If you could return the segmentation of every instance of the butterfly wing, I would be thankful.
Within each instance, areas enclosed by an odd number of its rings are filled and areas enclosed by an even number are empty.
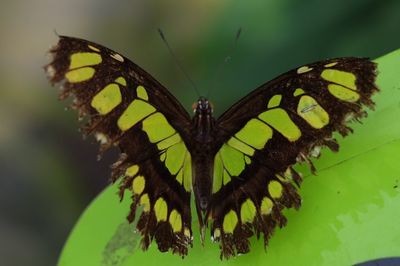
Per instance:
[[[374,85],[376,65],[367,59],[353,58],[339,58],[312,64],[290,71],[258,88],[228,110],[216,121],[222,146],[214,158],[214,175],[213,194],[209,209],[209,214],[212,220],[211,233],[214,239],[219,240],[222,251],[221,256],[229,257],[238,253],[245,253],[249,251],[249,236],[263,234],[265,246],[276,225],[282,227],[287,223],[282,213],[283,208],[299,208],[301,201],[296,188],[301,183],[301,176],[291,168],[296,162],[308,161],[313,169],[309,157],[318,156],[321,146],[327,146],[336,152],[338,145],[332,137],[332,132],[337,131],[344,136],[352,130],[345,124],[350,119],[357,119],[366,116],[363,106],[373,107],[371,95],[379,89]]]
[[[187,136],[190,123],[190,117],[177,100],[158,82],[143,70],[126,58],[111,50],[92,42],[75,38],[61,36],[59,42],[51,51],[54,60],[46,67],[51,83],[62,83],[61,99],[74,95],[73,108],[77,109],[81,117],[86,117],[87,122],[83,129],[86,134],[93,133],[101,144],[101,152],[112,146],[118,146],[121,151],[121,156],[118,162],[113,165],[112,181],[121,180],[120,195],[123,196],[125,190],[129,190],[132,198],[131,210],[128,219],[131,223],[135,218],[136,208],[141,204],[143,211],[136,226],[143,236],[141,243],[143,249],[147,249],[151,241],[155,239],[161,252],[170,250],[185,256],[192,241],[190,202],[191,184],[191,156],[183,140]]]

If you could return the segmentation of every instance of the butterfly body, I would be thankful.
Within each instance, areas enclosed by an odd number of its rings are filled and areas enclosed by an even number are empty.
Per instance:
[[[310,157],[318,157],[322,145],[336,152],[339,146],[331,134],[336,131],[345,136],[352,131],[348,125],[349,120],[358,120],[366,116],[365,107],[373,108],[372,95],[379,90],[375,85],[376,65],[367,59],[350,57],[330,59],[298,67],[262,85],[231,107],[218,118],[214,119],[211,103],[202,96],[194,106],[194,114],[192,118],[170,92],[149,74],[125,57],[99,44],[76,38],[60,36],[60,41],[52,51],[53,59],[46,69],[52,83],[63,83],[61,98],[71,95],[75,97],[74,106],[81,115],[89,118],[83,130],[88,134],[94,134],[101,145],[101,151],[116,145],[121,151],[120,159],[113,166],[112,181],[120,181],[120,193],[121,197],[128,191],[132,201],[128,217],[129,222],[136,220],[138,205],[143,208],[138,219],[137,228],[142,236],[141,246],[145,251],[154,240],[162,252],[169,251],[185,256],[193,242],[191,202],[191,196],[193,192],[200,229],[201,239],[205,237],[206,228],[210,228],[211,238],[220,243],[221,257],[228,258],[237,254],[250,252],[250,236],[263,237],[266,246],[275,228],[284,226],[287,221],[282,212],[284,208],[299,208],[301,201],[298,191],[302,177],[292,167],[298,162],[306,162],[312,166]]]
[[[192,121],[192,127],[190,139],[188,142],[188,149],[192,155],[192,164],[193,172],[192,181],[196,207],[200,225],[200,228],[204,226],[206,222],[205,212],[206,212],[212,194],[213,176],[213,167],[215,154],[218,150],[217,132],[215,126],[215,120],[213,116],[213,112],[212,107],[208,100],[204,97],[200,97],[194,107],[194,115]]]

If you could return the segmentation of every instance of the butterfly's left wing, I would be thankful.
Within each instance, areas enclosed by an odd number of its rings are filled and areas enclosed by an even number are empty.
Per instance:
[[[291,71],[265,84],[251,93],[232,107],[217,120],[217,127],[222,146],[214,158],[214,176],[213,195],[208,211],[212,221],[211,232],[213,238],[220,241],[222,257],[229,257],[238,253],[245,253],[249,251],[249,236],[264,234],[265,246],[276,225],[282,227],[287,223],[282,213],[282,208],[299,208],[301,201],[296,188],[301,183],[301,176],[290,167],[300,161],[309,161],[309,157],[318,156],[320,147],[325,145],[336,151],[339,147],[331,135],[335,130],[344,135],[352,131],[345,123],[350,119],[359,119],[367,114],[361,109],[365,106],[372,107],[371,95],[378,90],[374,84],[376,65],[367,59],[353,58],[339,58],[307,65]]]
[[[61,99],[71,95],[75,96],[73,106],[87,122],[84,129],[86,134],[93,133],[101,144],[101,151],[113,145],[118,146],[121,151],[121,159],[114,165],[113,180],[121,179],[121,198],[126,189],[131,192],[132,202],[129,220],[134,221],[137,206],[142,205],[143,211],[136,226],[142,235],[142,247],[146,250],[154,238],[161,251],[169,251],[185,255],[192,242],[191,229],[190,195],[191,187],[191,157],[183,139],[188,135],[190,120],[189,115],[175,98],[159,83],[147,73],[128,59],[113,51],[95,43],[80,39],[61,36],[57,46],[52,50],[53,60],[46,68],[52,83],[62,83]]]

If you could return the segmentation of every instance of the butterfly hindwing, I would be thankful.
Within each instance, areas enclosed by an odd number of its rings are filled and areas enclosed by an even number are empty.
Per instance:
[[[101,151],[113,146],[118,146],[121,151],[120,160],[113,165],[113,181],[120,180],[121,198],[126,190],[131,191],[132,199],[131,211],[128,217],[130,221],[134,220],[137,207],[142,205],[143,211],[138,219],[137,227],[142,235],[142,247],[146,250],[154,238],[161,251],[171,251],[185,256],[192,241],[190,199],[192,174],[191,167],[191,156],[183,140],[188,134],[190,117],[180,104],[166,89],[147,73],[123,56],[97,44],[79,39],[61,36],[58,45],[52,50],[53,60],[46,68],[52,83],[62,83],[61,99],[73,94],[74,100],[72,107],[78,110],[81,117],[86,117],[87,122],[83,129],[86,134],[93,133],[101,145]]]
[[[228,110],[216,121],[222,145],[214,160],[214,179],[212,200],[208,211],[212,221],[211,232],[213,238],[220,241],[222,251],[221,256],[228,257],[249,251],[249,236],[264,234],[265,245],[276,226],[284,227],[286,220],[282,213],[283,208],[298,208],[301,202],[296,187],[301,183],[301,176],[293,170],[292,166],[297,162],[307,161],[313,167],[309,157],[318,157],[321,146],[326,146],[335,151],[339,148],[332,136],[333,131],[337,131],[344,136],[352,130],[346,125],[349,120],[357,120],[365,116],[364,106],[373,107],[372,94],[378,90],[375,85],[376,65],[367,59],[353,58],[339,58],[307,65],[291,71],[265,84],[251,93]]]

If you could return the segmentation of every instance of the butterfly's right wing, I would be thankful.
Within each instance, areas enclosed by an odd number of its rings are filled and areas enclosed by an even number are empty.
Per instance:
[[[209,211],[212,222],[212,235],[221,242],[222,256],[229,257],[238,253],[249,252],[250,244],[248,238],[253,234],[264,234],[265,245],[276,226],[282,226],[287,223],[283,213],[283,208],[300,207],[300,198],[295,187],[300,184],[301,178],[292,168],[295,163],[301,161],[309,161],[310,157],[318,156],[320,147],[325,145],[334,150],[338,150],[338,145],[332,137],[334,130],[344,135],[352,131],[347,125],[348,119],[358,119],[365,116],[364,106],[373,107],[371,96],[378,90],[375,84],[376,64],[364,58],[339,58],[311,64],[295,69],[261,86],[232,107],[217,120],[219,136],[223,143],[214,160],[214,179],[213,194]]]
[[[177,100],[159,83],[147,73],[128,59],[109,49],[98,44],[75,38],[61,36],[58,45],[52,50],[53,60],[46,68],[52,83],[62,83],[61,97],[75,96],[73,106],[88,121],[84,129],[86,134],[93,133],[99,141],[103,151],[112,145],[120,147],[121,153],[120,159],[113,167],[113,181],[121,180],[121,198],[126,189],[132,192],[132,203],[128,221],[134,221],[137,205],[143,205],[143,211],[136,226],[142,235],[142,247],[146,250],[154,238],[161,251],[171,251],[185,256],[192,242],[190,200],[192,174],[191,169],[191,156],[183,140],[188,134],[190,117]]]

